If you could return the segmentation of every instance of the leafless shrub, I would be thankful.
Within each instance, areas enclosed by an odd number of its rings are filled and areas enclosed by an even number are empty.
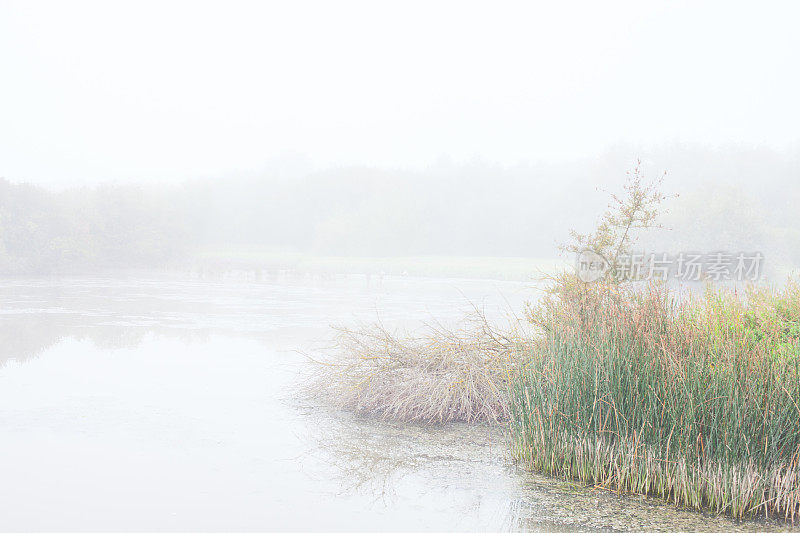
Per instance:
[[[489,324],[484,314],[477,310],[454,329],[438,324],[427,324],[419,335],[400,336],[379,323],[354,329],[343,327],[337,328],[335,357],[317,362],[316,374],[312,382],[315,391],[327,395],[337,406],[354,411],[376,414],[387,419],[432,423],[443,423],[453,421],[480,422],[497,422],[507,419],[509,414],[508,383],[524,344],[523,337],[512,331],[501,331]]]

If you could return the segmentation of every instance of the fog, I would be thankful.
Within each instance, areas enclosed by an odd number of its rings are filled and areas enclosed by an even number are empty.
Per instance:
[[[674,1],[427,2],[1,0],[0,5],[0,465],[3,532],[214,531],[798,531],[777,518],[798,516],[797,374],[800,362],[800,257],[800,68],[800,4],[789,2]],[[628,258],[638,253],[702,257],[704,270],[688,281],[677,267],[652,286],[622,272]],[[553,467],[608,478],[566,483],[534,472],[534,451]],[[656,492],[675,503],[710,506],[705,514],[653,502]],[[572,433],[574,427],[596,428],[596,435]]]
[[[571,226],[586,230],[606,205],[600,190],[617,191],[638,158],[650,176],[667,170],[666,191],[684,196],[670,207],[683,216],[665,221],[675,232],[655,239],[665,246],[703,246],[687,220],[702,220],[708,231],[726,235],[714,247],[741,246],[772,249],[783,266],[797,261],[795,208],[800,180],[800,104],[800,71],[793,67],[800,40],[793,26],[799,14],[793,4],[770,3],[757,7],[724,2],[477,4],[409,3],[393,7],[362,3],[139,2],[126,6],[97,2],[10,2],[0,10],[0,178],[1,267],[5,273],[74,271],[112,267],[162,267],[220,247],[256,245],[275,253],[369,256],[421,255],[551,257]],[[737,216],[751,217],[752,224],[726,224]]]
[[[706,149],[732,144],[780,151],[797,149],[800,75],[795,66],[800,40],[795,28],[799,8],[788,2],[750,4],[733,2],[625,2],[471,3],[407,2],[393,7],[366,2],[139,2],[127,5],[99,2],[7,1],[0,8],[0,177],[61,189],[78,184],[145,182],[170,184],[200,177],[221,181],[233,176],[315,171],[352,166],[423,171],[442,160],[464,165],[477,160],[504,167],[602,157],[611,147],[626,146],[629,160],[669,143],[697,143]]]
[[[335,167],[323,170],[219,179],[196,179],[177,184],[104,184],[52,191],[35,185],[0,180],[0,269],[7,274],[67,274],[142,269],[213,270],[297,268],[303,257],[496,257],[498,266],[492,273],[505,277],[530,277],[536,260],[558,258],[558,245],[568,240],[570,228],[588,232],[607,205],[610,192],[619,192],[637,153],[647,174],[655,177],[668,168],[663,190],[669,197],[659,220],[663,227],[646,233],[641,244],[651,251],[716,250],[764,252],[770,276],[781,276],[800,265],[800,228],[795,217],[800,196],[800,158],[797,152],[731,146],[715,149],[696,145],[674,144],[663,149],[646,151],[619,147],[600,157],[510,166],[481,162],[465,163],[441,162],[419,171],[360,166]],[[388,271],[385,259],[365,267],[322,265],[322,270]],[[529,270],[508,272],[500,264],[505,257],[529,258]],[[390,273],[430,274],[425,269],[412,271],[416,260],[403,259]]]

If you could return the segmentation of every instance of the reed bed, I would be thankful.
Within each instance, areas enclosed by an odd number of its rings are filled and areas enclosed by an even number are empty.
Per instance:
[[[513,454],[528,467],[547,474],[572,479],[620,491],[661,497],[683,507],[725,513],[737,518],[760,514],[778,515],[794,521],[800,511],[800,286],[792,281],[781,292],[751,288],[743,294],[710,289],[700,298],[678,298],[659,285],[635,289],[611,285],[583,285],[566,277],[558,281],[554,293],[531,311],[531,318],[543,334],[525,359],[512,385],[510,410]]]
[[[500,331],[490,325],[483,314],[477,311],[453,329],[436,324],[429,324],[417,335],[399,335],[378,324],[356,328],[338,328],[335,356],[317,365],[317,373],[312,382],[313,390],[322,392],[335,404],[342,408],[394,420],[428,423],[442,423],[454,421],[477,422],[499,422],[509,419],[509,385],[511,371],[518,366],[515,357],[523,340],[510,332]]]

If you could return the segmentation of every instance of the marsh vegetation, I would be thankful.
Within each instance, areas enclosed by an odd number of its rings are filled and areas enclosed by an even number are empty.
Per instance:
[[[738,518],[757,515],[778,515],[794,522],[800,513],[800,283],[791,279],[779,290],[759,285],[726,288],[709,284],[698,294],[680,292],[663,281],[635,282],[618,275],[620,254],[631,249],[640,233],[658,227],[657,218],[664,199],[659,181],[646,181],[637,168],[631,173],[623,195],[615,196],[593,233],[573,233],[573,242],[563,247],[573,252],[588,246],[611,260],[605,277],[595,283],[585,283],[570,271],[547,278],[545,296],[527,307],[526,317],[501,330],[478,313],[456,327],[431,326],[422,335],[402,336],[379,326],[339,330],[338,356],[319,367],[318,383],[340,407],[396,420],[435,423],[454,421],[508,423],[512,456],[528,469],[620,492],[660,497],[681,507],[718,512]]]
[[[702,298],[679,298],[658,285],[635,290],[611,285],[587,286],[541,305],[537,319],[544,337],[530,353],[512,389],[512,415],[513,455],[534,470],[620,491],[661,497],[683,507],[712,510],[738,517],[774,513],[794,521],[800,509],[800,372],[800,290],[794,281],[781,291],[752,288],[743,296],[710,287]]]
[[[337,405],[350,410],[375,414],[386,419],[428,423],[442,423],[455,421],[474,422],[502,422],[508,420],[510,409],[508,394],[511,379],[519,361],[518,356],[530,340],[514,331],[501,331],[490,324],[480,310],[476,310],[454,328],[438,324],[429,324],[415,335],[397,334],[379,323],[358,328],[338,328],[335,356],[320,362],[316,379],[311,382],[313,390],[320,390]]]

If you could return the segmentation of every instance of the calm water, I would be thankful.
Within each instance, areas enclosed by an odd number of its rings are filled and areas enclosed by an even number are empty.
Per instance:
[[[523,283],[354,277],[349,279],[278,279],[267,282],[173,279],[115,279],[1,280],[0,287],[0,530],[4,532],[75,531],[394,531],[581,531],[614,530],[749,531],[794,529],[771,523],[735,523],[726,519],[676,510],[667,505],[550,480],[519,471],[508,461],[503,428],[456,426],[431,428],[393,424],[351,416],[302,399],[296,392],[308,367],[306,356],[325,348],[332,337],[329,326],[381,320],[386,324],[411,330],[427,319],[454,321],[476,303],[497,321],[537,294]]]

